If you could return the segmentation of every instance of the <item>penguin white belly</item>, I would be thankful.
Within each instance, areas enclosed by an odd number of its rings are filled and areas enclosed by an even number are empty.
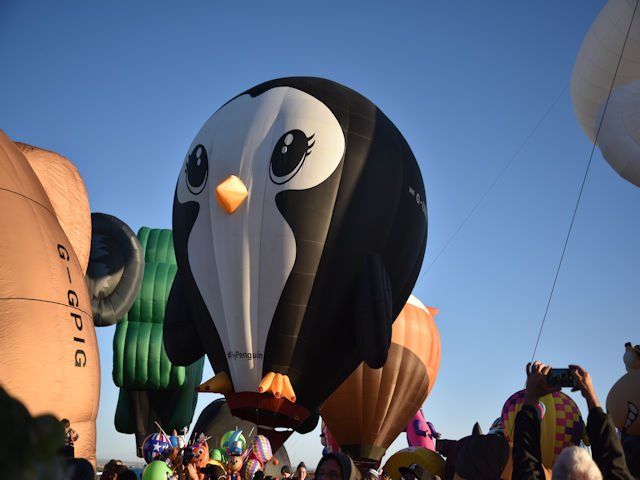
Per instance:
[[[327,179],[339,164],[345,149],[344,135],[336,118],[326,106],[310,95],[290,87],[276,87],[254,98],[244,95],[231,101],[212,116],[197,135],[189,151],[203,145],[209,158],[206,185],[200,192],[187,186],[187,158],[176,190],[179,202],[197,201],[200,209],[188,241],[189,263],[196,283],[226,350],[229,372],[235,391],[256,391],[262,377],[265,346],[271,323],[282,292],[296,259],[296,241],[293,232],[277,208],[276,196],[280,191],[312,188]],[[217,204],[215,188],[230,175],[237,175],[249,190],[246,200],[233,214],[228,214]],[[278,152],[284,153],[300,140],[306,143],[299,164],[291,166],[272,163]]]

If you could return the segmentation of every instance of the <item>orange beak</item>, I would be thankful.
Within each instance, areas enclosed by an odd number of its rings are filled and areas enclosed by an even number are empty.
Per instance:
[[[226,212],[230,215],[236,211],[238,207],[242,204],[248,195],[248,192],[246,187],[240,178],[234,175],[230,175],[216,187],[216,197],[218,202],[225,212]]]

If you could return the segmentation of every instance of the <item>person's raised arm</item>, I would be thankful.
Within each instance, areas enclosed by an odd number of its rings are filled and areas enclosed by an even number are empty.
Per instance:
[[[543,480],[545,476],[541,458],[540,437],[540,422],[537,411],[538,401],[540,397],[559,390],[559,387],[548,386],[546,378],[551,367],[536,361],[534,364],[528,363],[526,367],[527,380],[523,406],[516,416],[514,430],[513,461],[513,480]]]
[[[593,407],[600,407],[600,404],[595,393],[590,374],[580,366],[576,365],[568,365],[574,377],[574,388],[572,388],[572,392],[579,391],[586,400],[589,412]]]
[[[622,479],[629,480],[633,479],[627,467],[621,443],[611,419],[601,408],[594,389],[590,374],[579,365],[568,365],[574,377],[574,387],[571,391],[580,391],[587,403],[589,411],[586,429],[591,445],[593,458],[606,479]]]

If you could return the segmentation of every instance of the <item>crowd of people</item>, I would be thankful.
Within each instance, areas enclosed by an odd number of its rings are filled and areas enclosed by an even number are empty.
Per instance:
[[[574,379],[573,391],[579,391],[586,401],[588,409],[587,434],[591,445],[592,455],[580,447],[576,446],[566,448],[561,452],[553,466],[552,478],[595,480],[603,478],[633,480],[629,467],[634,466],[639,459],[633,458],[626,459],[621,441],[612,420],[603,410],[596,395],[589,373],[577,365],[569,365]],[[513,480],[528,479],[540,479],[547,478],[542,463],[540,448],[540,424],[537,407],[540,397],[560,390],[560,386],[550,386],[546,379],[552,367],[538,362],[526,366],[527,380],[523,407],[516,417],[513,451]]]
[[[512,480],[565,479],[609,479],[632,480],[640,477],[640,457],[637,440],[617,431],[609,414],[604,411],[596,395],[590,374],[577,364],[568,366],[573,378],[573,391],[580,393],[586,402],[588,413],[586,432],[591,447],[590,451],[580,446],[566,447],[559,455],[550,470],[543,463],[541,448],[541,432],[542,414],[539,400],[546,395],[559,391],[561,387],[548,383],[551,367],[539,362],[526,365],[526,384],[522,405],[515,418],[512,446],[499,428],[486,435],[477,432],[459,441],[437,439],[436,450],[447,457],[443,479],[418,463],[399,467],[400,479],[393,477],[385,470],[365,467],[358,468],[350,457],[340,452],[326,453],[314,469],[308,472],[304,462],[300,462],[293,473],[289,465],[282,465],[279,477],[266,476],[261,470],[256,473],[253,480],[460,480],[509,478],[503,473],[508,470]],[[64,429],[64,441],[57,454],[66,461],[66,480],[91,480],[95,478],[93,467],[87,460],[74,458],[74,445],[79,437],[66,418],[55,428]],[[102,480],[137,480],[138,473],[117,460],[110,460],[101,471]],[[176,480],[203,480],[202,473],[205,480],[228,480],[227,472],[184,467]],[[169,470],[170,475],[177,473]]]

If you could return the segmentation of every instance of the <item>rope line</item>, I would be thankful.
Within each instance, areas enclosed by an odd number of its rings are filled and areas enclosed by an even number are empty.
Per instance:
[[[533,362],[539,343],[543,329],[548,313],[561,267],[565,254],[580,202],[587,177],[595,150],[602,125],[604,121],[609,101],[618,72],[629,35],[638,6],[638,0],[636,0],[636,3],[620,54],[618,61],[609,90],[603,112],[602,119],[599,123],[597,128],[595,140],[593,144],[578,196],[564,244],[553,282],[536,342],[531,358],[531,362]]]
[[[444,252],[452,241],[462,229],[467,222],[472,216],[508,169],[534,135],[569,87],[568,82],[561,92],[556,98],[511,157],[493,181],[485,192],[479,199],[447,241],[424,271],[425,275],[429,271],[439,258]]]

